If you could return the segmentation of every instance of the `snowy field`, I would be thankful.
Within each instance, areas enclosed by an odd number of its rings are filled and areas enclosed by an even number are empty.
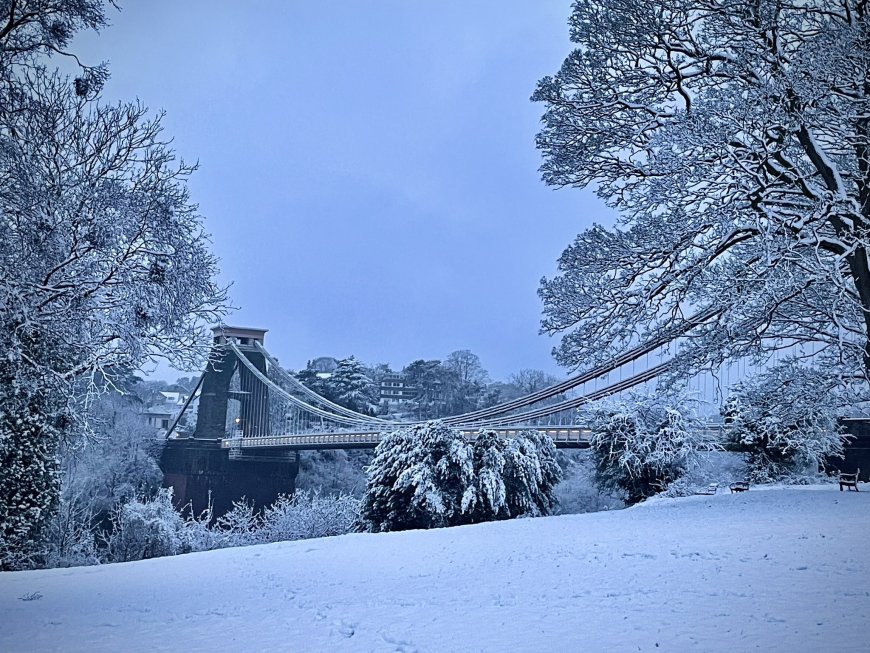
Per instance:
[[[841,493],[829,486],[659,500],[627,510],[402,533],[364,534],[226,550],[98,567],[0,574],[0,652],[44,651],[550,651],[870,651],[870,491]]]

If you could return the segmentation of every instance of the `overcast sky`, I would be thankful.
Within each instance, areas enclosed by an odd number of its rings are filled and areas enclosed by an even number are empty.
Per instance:
[[[559,371],[549,352],[556,341],[538,334],[542,307],[536,293],[540,277],[554,273],[556,260],[578,231],[595,221],[609,222],[607,211],[590,191],[550,189],[540,181],[534,138],[543,107],[528,101],[538,78],[555,72],[570,49],[567,28],[569,0],[522,2],[294,1],[128,1],[100,36],[81,36],[73,47],[90,63],[108,59],[112,76],[104,92],[106,100],[139,98],[152,108],[166,110],[165,126],[179,154],[202,165],[190,184],[193,197],[199,204],[237,310],[228,324],[268,328],[266,347],[295,370],[317,355],[354,356],[369,364],[387,362],[397,369],[417,358],[443,358],[456,349],[472,349],[496,380],[524,367]]]

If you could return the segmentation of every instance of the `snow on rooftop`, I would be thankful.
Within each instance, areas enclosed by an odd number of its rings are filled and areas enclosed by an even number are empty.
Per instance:
[[[619,651],[870,651],[870,492],[839,493],[835,485],[655,501],[626,510],[401,533],[363,534],[234,549],[98,567],[0,574],[1,651]],[[32,592],[43,595],[39,600],[19,600]]]

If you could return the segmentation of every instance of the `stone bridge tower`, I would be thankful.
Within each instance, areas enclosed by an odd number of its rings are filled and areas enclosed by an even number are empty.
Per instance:
[[[255,396],[252,392],[257,379],[244,367],[240,368],[236,353],[225,346],[231,340],[235,342],[239,350],[253,363],[254,367],[265,374],[266,370],[265,357],[254,347],[258,343],[263,346],[266,330],[259,329],[222,326],[214,328],[213,349],[211,358],[203,377],[199,402],[196,427],[193,437],[200,439],[218,439],[227,437],[229,399],[238,399],[241,404],[236,424],[244,436],[255,435],[268,435],[268,395]],[[231,379],[238,370],[241,389],[237,392],[231,391]]]
[[[244,497],[253,502],[258,509],[275,502],[279,494],[291,494],[295,489],[295,479],[298,472],[298,451],[250,453],[230,458],[228,449],[221,447],[222,440],[228,436],[228,430],[241,430],[243,436],[268,434],[268,395],[254,392],[256,378],[244,366],[240,367],[236,354],[225,345],[233,339],[241,353],[260,371],[266,372],[266,359],[256,348],[257,343],[264,344],[265,329],[220,326],[214,328],[213,351],[201,381],[196,427],[191,437],[180,437],[168,440],[161,456],[160,466],[164,473],[164,486],[173,488],[176,505],[180,507],[190,505],[197,515],[211,503],[216,517],[232,508],[232,502]],[[238,416],[233,419],[227,408],[231,400],[239,400]],[[238,389],[232,389],[232,378],[238,371],[239,383]],[[229,415],[236,424],[227,424]]]

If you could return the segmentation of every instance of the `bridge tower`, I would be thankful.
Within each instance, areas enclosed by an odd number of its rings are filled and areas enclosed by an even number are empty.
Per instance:
[[[164,486],[173,487],[176,504],[181,507],[190,504],[196,514],[205,510],[210,500],[216,517],[232,508],[232,502],[244,497],[260,508],[274,502],[280,494],[290,494],[294,491],[299,459],[296,451],[254,453],[230,458],[230,450],[221,447],[221,440],[240,431],[242,436],[269,435],[269,394],[259,393],[256,378],[244,365],[240,365],[235,352],[225,345],[232,341],[257,370],[266,373],[266,360],[256,345],[263,345],[266,329],[219,326],[214,328],[212,353],[201,380],[196,426],[192,436],[169,438],[161,455],[160,466],[164,473]],[[234,387],[233,378],[238,374],[238,384]]]
[[[220,326],[213,329],[214,334],[212,355],[202,380],[196,427],[193,437],[203,439],[218,439],[227,437],[229,429],[241,430],[243,436],[268,435],[268,394],[257,395],[254,390],[257,386],[255,377],[243,366],[239,366],[236,353],[225,345],[232,340],[243,354],[259,370],[265,374],[266,364],[264,355],[256,348],[256,344],[263,345],[266,330],[260,329]],[[237,399],[240,405],[234,424],[228,424],[228,407],[231,399]],[[231,390],[231,381],[235,372],[239,373],[239,390]]]

